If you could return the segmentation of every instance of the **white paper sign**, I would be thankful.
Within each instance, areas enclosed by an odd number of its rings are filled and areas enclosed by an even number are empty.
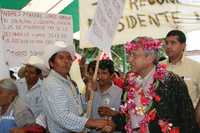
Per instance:
[[[9,78],[10,76],[9,75],[9,71],[7,63],[5,59],[5,53],[4,49],[5,43],[4,41],[0,39],[0,80],[4,79],[5,78]]]
[[[64,41],[68,44],[73,44],[72,20],[72,17],[67,15],[48,14],[44,13],[32,12],[28,12],[12,10],[0,10],[1,21],[0,25],[2,29],[3,34],[2,32],[3,40],[8,44],[5,46],[6,52],[6,57],[8,61],[9,66],[12,67],[18,65],[28,58],[29,56],[34,55],[42,56],[45,45],[53,44],[56,40]]]
[[[96,11],[95,16],[93,20],[92,24],[89,30],[88,36],[88,40],[93,44],[98,47],[102,50],[109,52],[111,46],[115,31],[116,31],[119,20],[122,15],[125,0],[98,0],[98,5]]]
[[[117,29],[116,33],[113,40],[113,44],[123,44],[139,36],[147,36],[155,38],[161,38],[165,37],[168,32],[173,29],[179,29],[187,32],[200,29],[200,5],[194,4],[183,4],[178,1],[180,0],[126,0],[123,15],[120,19]],[[86,35],[90,25],[94,16],[95,11],[98,5],[97,0],[80,0],[80,45],[82,48],[89,47],[93,46],[85,40],[85,35]]]

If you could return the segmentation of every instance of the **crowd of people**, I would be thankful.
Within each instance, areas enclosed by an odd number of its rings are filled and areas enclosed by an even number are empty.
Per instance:
[[[80,63],[81,75],[87,87],[85,94],[80,93],[76,82],[71,79],[69,73],[72,63],[75,59],[75,52],[71,45],[65,45],[65,42],[57,41],[52,45],[48,45],[45,49],[43,59],[36,56],[31,56],[18,73],[20,79],[0,77],[0,133],[64,133],[81,132],[96,133],[100,132],[109,133],[121,133],[125,132],[130,133],[200,133],[200,64],[190,59],[184,55],[186,44],[186,38],[184,33],[179,30],[172,30],[165,37],[164,45],[162,40],[155,39],[148,37],[139,37],[130,41],[124,45],[131,68],[126,74],[122,74],[116,71],[113,60],[107,59],[98,61],[93,60],[87,66],[83,58]],[[160,61],[159,51],[164,46],[168,58],[164,61]],[[86,116],[87,108],[87,104],[92,96],[91,112],[91,116]],[[98,65],[97,74],[97,79],[95,82],[93,77],[96,65]]]

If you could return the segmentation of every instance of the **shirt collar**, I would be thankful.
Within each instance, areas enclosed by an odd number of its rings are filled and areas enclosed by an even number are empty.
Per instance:
[[[42,82],[39,78],[37,82],[35,83],[37,84],[34,84],[30,90],[34,90],[36,88],[40,87],[42,83]]]
[[[64,82],[68,82],[70,80],[63,78],[65,77],[63,77],[58,73],[52,69],[50,72],[50,74]]]
[[[153,68],[144,78],[140,77],[137,78],[137,82],[138,84],[143,86],[144,85],[147,83],[151,82],[152,80],[153,82],[153,74],[155,73],[156,69],[156,67],[153,67]]]
[[[181,57],[181,61],[180,59],[176,64],[173,64],[169,62],[169,57],[167,60],[167,64],[174,65],[179,65],[183,63],[185,59],[186,58],[184,54],[183,53],[182,59]]]
[[[156,71],[156,67],[152,67],[154,68],[142,79],[144,80],[148,80],[151,76],[152,78],[155,71]]]
[[[99,92],[104,95],[107,94],[111,95],[114,87],[114,86],[113,82],[112,84],[106,91],[102,92],[101,93],[100,89],[98,89],[98,93]],[[99,88],[99,86],[97,87]]]
[[[30,91],[36,89],[34,88],[40,87],[42,83],[41,79],[37,79],[39,80],[32,86],[30,90],[28,90],[28,86],[25,78],[23,78],[18,81],[17,82],[21,84],[25,85],[26,89],[26,91]]]

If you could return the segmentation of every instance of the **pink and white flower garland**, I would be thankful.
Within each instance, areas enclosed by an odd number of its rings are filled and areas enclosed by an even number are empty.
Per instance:
[[[147,50],[159,50],[161,47],[162,42],[159,40],[148,38],[144,37],[140,37],[135,40],[136,41],[128,42],[125,46],[125,48],[127,53],[131,53],[131,51],[133,51],[139,48],[140,47],[142,47]]]
[[[127,115],[128,117],[128,121],[125,127],[127,133],[132,133],[134,132],[131,124],[130,112],[131,112],[137,115],[137,114],[141,114],[145,116],[144,117],[140,122],[139,124],[140,128],[140,133],[146,133],[148,130],[148,125],[151,121],[155,120],[156,116],[156,112],[155,108],[150,110],[146,110],[145,112],[146,107],[150,109],[151,103],[153,102],[153,98],[156,102],[159,102],[160,100],[160,96],[157,95],[156,92],[155,93],[157,83],[155,82],[151,84],[147,91],[147,93],[149,94],[145,95],[142,88],[137,84],[136,80],[138,76],[136,73],[129,73],[128,83],[128,87],[127,102],[123,105],[121,107],[121,111]],[[164,64],[159,64],[154,74],[153,75],[153,81],[163,80],[165,76],[166,72],[166,65]],[[163,120],[158,120],[160,121],[159,124],[163,133],[167,133],[171,131],[173,131],[169,129],[174,129],[170,126],[173,124],[167,122]],[[138,105],[137,106],[134,100],[135,96],[135,95],[140,95],[139,103],[141,103]],[[141,105],[143,106],[141,108],[140,104]],[[168,130],[163,130],[166,129]]]

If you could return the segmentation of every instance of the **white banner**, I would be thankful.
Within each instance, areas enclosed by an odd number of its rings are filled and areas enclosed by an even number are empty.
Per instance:
[[[97,47],[106,52],[109,53],[112,43],[113,38],[119,22],[119,20],[122,15],[125,0],[98,0],[98,4],[95,15],[90,28],[89,27],[88,40]]]
[[[2,41],[0,37],[0,80],[1,80],[5,78],[9,78],[10,76],[9,75],[9,71],[7,63],[5,59],[5,53],[4,49],[5,43],[3,40]]]
[[[118,25],[117,32],[114,37],[113,44],[123,44],[139,36],[147,36],[155,38],[162,38],[166,36],[167,32],[173,29],[179,29],[187,32],[200,29],[200,5],[194,4],[185,4],[181,3],[177,0],[126,0],[125,4],[125,8],[122,16]],[[94,12],[97,6],[97,0],[80,0],[80,45],[82,48],[87,47],[92,47],[92,45],[88,44],[85,38],[89,25],[92,21],[93,15],[94,17]]]
[[[25,61],[28,57],[32,55],[35,55],[42,56],[45,45],[53,44],[56,40],[64,41],[68,44],[72,45],[73,43],[72,21],[72,17],[67,15],[48,14],[44,13],[32,12],[28,12],[12,10],[0,10],[1,21],[0,25],[2,30],[2,36],[7,45],[5,47],[6,54],[6,58],[10,67],[13,67],[20,64]]]

